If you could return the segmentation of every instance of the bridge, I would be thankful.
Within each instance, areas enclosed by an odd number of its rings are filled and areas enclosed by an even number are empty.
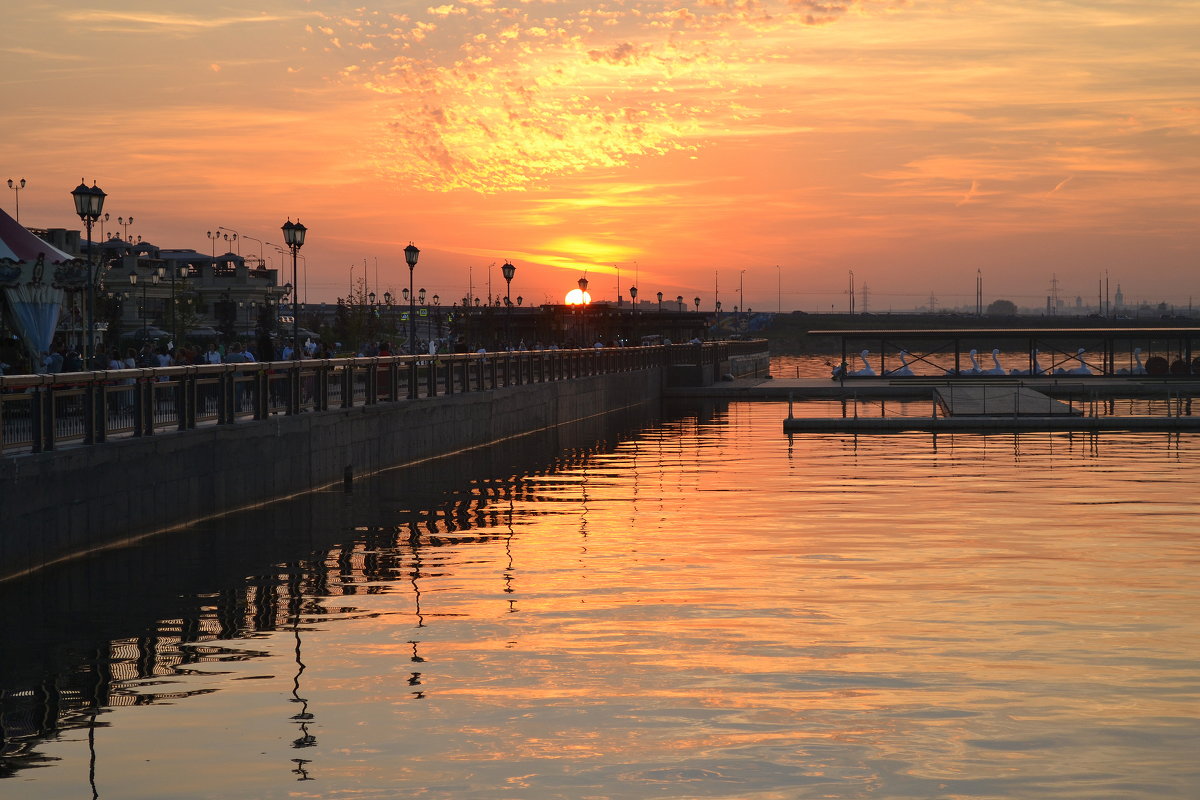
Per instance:
[[[768,363],[765,341],[735,341],[659,346],[308,360],[0,377],[0,485],[4,486],[0,542],[0,582],[103,547],[121,546],[168,529],[307,492],[346,483],[380,471],[510,440],[571,422],[660,401],[666,386],[714,383],[729,374],[766,374]]]

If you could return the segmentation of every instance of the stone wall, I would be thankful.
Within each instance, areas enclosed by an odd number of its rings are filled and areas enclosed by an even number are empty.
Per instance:
[[[534,431],[661,400],[662,372],[651,369],[414,400],[218,426],[0,459],[0,486],[4,486],[0,524],[0,580],[27,574],[45,565],[103,547],[125,544],[185,523],[265,503],[398,466],[504,441]]]

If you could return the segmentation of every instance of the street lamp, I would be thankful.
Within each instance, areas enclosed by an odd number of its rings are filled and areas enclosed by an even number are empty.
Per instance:
[[[181,282],[186,278],[187,272],[187,267],[178,267],[180,268],[171,270],[171,307],[172,329],[172,338],[174,343],[178,344],[179,334],[177,323],[177,305],[175,285],[177,275]]]
[[[683,307],[683,297],[684,296],[680,295],[676,297],[678,309],[682,313]]]
[[[502,267],[502,274],[506,282],[506,345],[511,347],[511,311],[512,307],[511,294],[511,283],[515,273],[515,265],[506,260]]]
[[[143,346],[148,342],[148,312],[147,284],[143,283],[143,292],[141,308],[141,313],[143,324],[143,335],[142,340]],[[151,281],[154,285],[158,285],[160,278],[160,271],[157,269],[151,271],[150,277]],[[131,286],[136,286],[138,275],[135,269],[131,269],[128,278]]]
[[[410,284],[408,292],[410,332],[409,339],[409,351],[411,355],[416,355],[416,340],[415,309],[414,305],[415,297],[413,290],[413,273],[419,257],[419,249],[411,242],[404,248],[405,259],[410,271]]]
[[[215,260],[215,250],[217,242],[221,239],[222,235],[218,229],[217,231],[207,231],[206,235],[210,240],[212,244],[212,256]],[[132,222],[132,218],[130,218],[130,222]]]
[[[304,244],[307,228],[298,221],[293,224],[289,218],[282,227],[282,231],[285,243],[291,250],[293,265],[293,278],[292,285],[298,296],[299,292],[299,284],[297,274],[297,261],[298,251]],[[298,328],[298,314],[294,300],[292,306],[293,316],[293,341],[292,346],[293,358],[299,359]]]
[[[693,300],[695,307],[695,308],[697,312],[699,311],[700,303],[700,297],[696,296]]]
[[[661,312],[662,308],[663,292],[659,291],[657,294],[658,307],[658,311]]]
[[[240,246],[237,242],[239,238],[238,232],[220,225],[217,230],[222,231],[227,231],[223,238],[234,243],[237,249],[237,255],[240,255]]]
[[[92,260],[92,227],[101,214],[106,194],[94,184],[88,188],[81,178],[81,184],[71,193],[74,199],[76,212],[86,226],[87,236],[88,283],[87,300],[88,304],[87,317],[87,334],[84,350],[84,361],[91,369],[91,360],[94,354],[94,344],[93,340],[94,330],[95,280],[94,266]]]
[[[19,224],[19,193],[26,185],[26,179],[22,178],[15,182],[13,179],[8,179],[7,182],[8,187],[14,191],[16,207],[15,208],[15,219]]]

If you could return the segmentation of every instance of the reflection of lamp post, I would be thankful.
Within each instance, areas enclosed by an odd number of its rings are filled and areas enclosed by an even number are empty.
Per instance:
[[[13,179],[8,179],[7,183],[8,187],[14,191],[15,199],[15,221],[19,222],[19,193],[26,185],[26,179],[22,178],[15,182]]]
[[[90,369],[94,348],[93,338],[94,332],[95,274],[92,258],[92,226],[101,215],[106,194],[94,184],[89,188],[81,179],[81,183],[72,193],[77,213],[86,227],[87,235],[88,285],[87,300],[88,304],[87,315],[87,335],[84,348],[84,362]]]
[[[293,277],[292,286],[298,298],[299,292],[299,284],[297,274],[297,261],[298,251],[305,241],[306,227],[299,222],[291,223],[290,217],[282,227],[282,231],[285,243],[291,249],[293,265]],[[292,306],[293,316],[293,337],[292,350],[293,358],[299,359],[298,328],[298,315],[295,300]]]
[[[415,315],[415,294],[413,290],[413,273],[419,257],[419,250],[411,241],[408,246],[404,249],[405,259],[410,271],[410,282],[408,298],[409,302],[409,320],[410,324],[409,347],[409,353],[415,355],[416,351],[416,343],[415,338],[416,334]]]
[[[503,276],[506,281],[506,295],[505,299],[506,307],[506,345],[511,347],[511,311],[512,307],[511,294],[511,283],[515,273],[515,265],[506,260],[502,267],[502,272]]]

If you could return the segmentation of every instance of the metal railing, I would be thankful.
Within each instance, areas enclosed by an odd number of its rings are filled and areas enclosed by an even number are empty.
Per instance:
[[[97,445],[116,438],[142,437],[212,425],[230,425],[249,420],[395,402],[644,369],[682,363],[718,363],[729,356],[765,350],[763,342],[711,342],[700,344],[636,347],[353,358],[204,365],[33,375],[0,376],[0,452],[44,452],[69,444]]]

